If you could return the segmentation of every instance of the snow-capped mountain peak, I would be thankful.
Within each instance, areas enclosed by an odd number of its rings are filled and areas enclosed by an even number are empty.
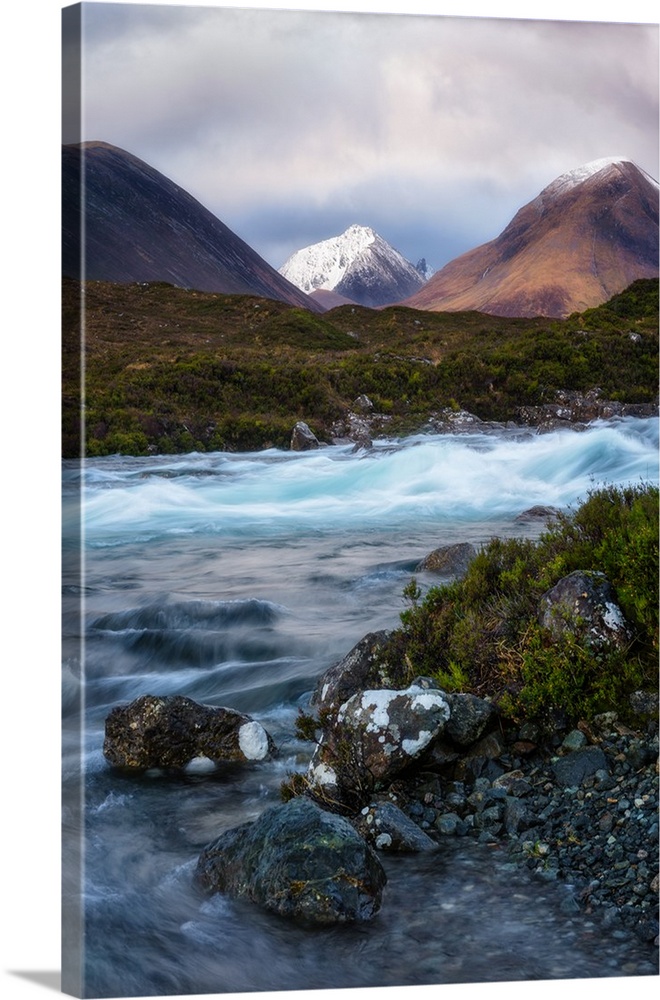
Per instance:
[[[333,291],[351,300],[371,307],[397,301],[416,291],[424,283],[424,277],[416,267],[389,244],[370,227],[353,224],[341,234],[299,250],[292,254],[279,270],[289,281],[308,294],[318,291]]]
[[[297,251],[289,257],[279,272],[299,288],[307,293],[320,289],[334,290],[344,277],[350,265],[361,252],[374,243],[377,235],[371,228],[353,224],[342,234],[322,241]]]
[[[621,156],[613,156],[593,160],[572,169],[559,176],[541,192],[540,199],[556,198],[568,192],[596,175],[613,167],[627,168],[632,167],[641,173],[657,188],[657,182],[633,163],[629,158]]]

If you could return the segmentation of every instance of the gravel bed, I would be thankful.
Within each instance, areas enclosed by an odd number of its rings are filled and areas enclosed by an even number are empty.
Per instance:
[[[427,774],[404,797],[404,810],[437,841],[447,837],[473,837],[483,842],[506,843],[511,859],[531,870],[542,881],[560,880],[571,888],[565,903],[567,913],[592,914],[613,932],[632,933],[641,941],[658,948],[658,728],[657,719],[636,730],[622,724],[612,712],[596,718],[591,725],[555,735],[549,746],[537,742],[538,734],[530,725],[492,745],[491,752],[468,761],[450,778]]]

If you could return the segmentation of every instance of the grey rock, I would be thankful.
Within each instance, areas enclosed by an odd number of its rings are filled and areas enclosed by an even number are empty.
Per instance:
[[[438,547],[427,555],[416,567],[416,572],[428,571],[446,576],[462,577],[466,572],[470,564],[477,554],[475,546],[470,543],[458,543]]]
[[[536,505],[523,511],[516,516],[514,520],[518,523],[531,523],[539,521],[547,522],[550,521],[560,513],[559,508],[553,506],[543,505]]]
[[[541,597],[539,604],[539,620],[542,626],[548,629],[553,638],[558,639],[566,633],[571,633],[596,649],[608,646],[621,648],[629,642],[631,634],[610,583],[602,573],[578,570],[561,579],[555,586]]]
[[[354,411],[365,413],[369,413],[373,411],[374,407],[373,403],[366,394],[360,394],[354,401],[352,405]]]
[[[379,850],[397,852],[415,852],[436,850],[438,845],[411,819],[396,805],[389,801],[371,803],[363,808],[353,822],[356,829],[373,847]],[[435,812],[431,817],[435,819]]]
[[[362,448],[369,449],[373,446],[371,424],[369,420],[364,417],[350,411],[346,418],[346,434],[349,439],[354,442],[356,449]]]
[[[629,699],[632,710],[636,715],[657,717],[658,713],[659,696],[657,691],[640,691],[632,692]]]
[[[558,759],[553,766],[553,771],[558,784],[565,788],[578,787],[584,779],[593,775],[598,771],[608,769],[607,757],[599,747],[587,747],[572,752]]]
[[[569,750],[576,750],[582,748],[586,743],[586,736],[581,730],[573,730],[567,734],[561,744],[562,748]]]
[[[451,714],[445,731],[455,743],[462,747],[470,746],[479,740],[492,717],[494,711],[491,703],[472,694],[464,693],[447,695],[450,706]]]
[[[516,834],[530,824],[530,816],[529,811],[525,803],[518,798],[512,797],[506,800],[504,807],[504,823],[506,831],[509,835]]]
[[[234,897],[246,898],[280,915],[319,925],[369,920],[378,912],[387,877],[376,855],[345,818],[321,809],[307,798],[301,797],[267,810],[255,821],[225,832],[205,848],[199,859],[194,878],[196,886],[206,893],[224,892]]]
[[[444,836],[450,836],[458,834],[461,828],[462,822],[461,818],[455,813],[450,812],[440,815],[435,822],[435,826],[439,833]]]
[[[327,670],[318,680],[311,698],[311,706],[319,711],[324,710],[336,709],[358,691],[393,686],[389,668],[385,661],[385,654],[390,634],[388,630],[366,634],[349,652],[345,657]]]
[[[290,446],[291,450],[298,451],[303,451],[316,449],[320,447],[320,443],[307,424],[303,421],[298,421],[293,428]]]
[[[261,724],[246,715],[227,708],[201,705],[183,696],[164,696],[144,695],[127,705],[114,707],[106,719],[103,752],[110,765],[123,770],[142,771],[154,768],[183,768],[196,757],[204,757],[214,762],[245,761],[264,760],[272,756],[276,749],[273,740]]]

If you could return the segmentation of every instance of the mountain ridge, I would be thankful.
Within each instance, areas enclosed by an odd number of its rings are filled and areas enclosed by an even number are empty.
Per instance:
[[[556,178],[517,212],[498,237],[452,260],[433,275],[421,290],[401,302],[409,307],[437,311],[459,311],[473,309],[494,315],[528,317],[537,315],[560,318],[606,301],[637,279],[658,277],[658,182],[626,158],[608,157],[585,164]]]
[[[99,140],[62,146],[62,271],[66,276],[117,282],[166,281],[178,287],[191,287],[201,291],[258,295],[283,301],[317,312],[322,308],[293,285],[190,194],[144,161],[120,148]],[[84,212],[84,242],[81,238],[81,208]]]
[[[307,294],[330,293],[369,308],[378,308],[392,303],[415,292],[423,285],[425,278],[418,268],[409,261],[370,227],[352,223],[342,234],[303,248],[293,253],[280,268],[280,273]]]

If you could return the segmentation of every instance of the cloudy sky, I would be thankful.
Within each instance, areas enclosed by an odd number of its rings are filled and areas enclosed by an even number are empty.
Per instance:
[[[262,9],[90,3],[84,11],[84,106],[82,138],[106,140],[142,158],[185,188],[277,268],[293,250],[339,233],[353,222],[371,226],[413,261],[423,256],[436,268],[458,254],[496,236],[516,211],[559,174],[590,160],[612,155],[629,157],[658,178],[658,29],[657,25]],[[76,128],[66,127],[65,141],[76,140]]]

